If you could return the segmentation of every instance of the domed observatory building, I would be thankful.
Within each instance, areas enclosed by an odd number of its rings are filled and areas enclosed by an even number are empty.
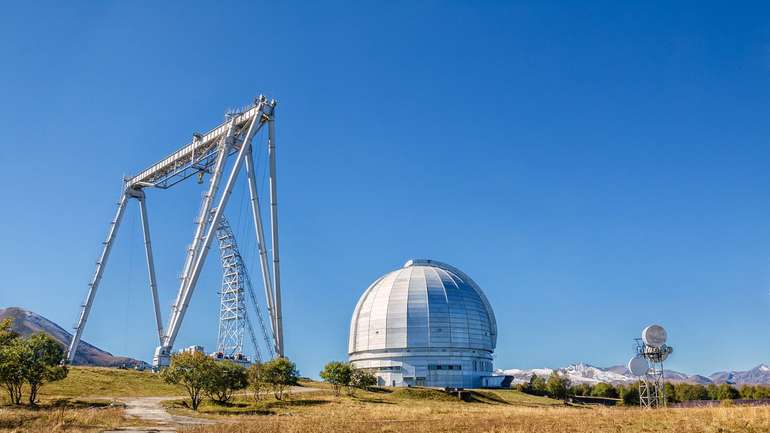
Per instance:
[[[474,388],[482,386],[482,378],[491,376],[493,370],[492,355],[496,345],[497,327],[493,310],[479,286],[467,275],[452,266],[432,260],[410,260],[404,266],[377,279],[359,299],[352,317],[349,342],[349,359],[358,368],[368,368],[374,371],[381,386],[417,386]]]

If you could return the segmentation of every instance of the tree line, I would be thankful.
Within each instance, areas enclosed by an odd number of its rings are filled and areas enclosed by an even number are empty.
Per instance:
[[[294,363],[287,358],[278,358],[262,363],[254,363],[248,368],[227,360],[217,361],[201,352],[183,352],[172,355],[170,366],[161,371],[161,377],[168,383],[182,386],[186,391],[190,399],[190,407],[196,411],[204,397],[221,404],[228,403],[236,392],[249,388],[254,399],[258,402],[266,392],[272,392],[276,399],[281,400],[288,397],[288,388],[298,383],[299,373]]]
[[[36,405],[41,387],[46,383],[63,379],[68,375],[68,368],[63,364],[64,356],[64,350],[54,339],[43,333],[37,333],[25,338],[21,337],[11,329],[12,320],[6,319],[0,323],[0,383],[5,389],[11,404],[20,405],[23,398],[23,391],[27,391],[27,400],[30,406]]]
[[[533,375],[528,382],[515,385],[518,390],[529,394],[549,397],[559,399],[565,399],[571,396],[586,396],[621,399],[624,405],[639,405],[639,383],[613,385],[609,383],[600,383],[593,385],[583,383],[577,384],[571,384],[567,378],[557,372],[552,372],[547,379],[541,376]],[[745,385],[738,387],[728,384],[710,384],[706,385],[683,383],[675,383],[666,382],[664,385],[667,402],[672,403],[699,400],[727,400],[746,399],[751,400],[770,399],[770,386],[760,385]]]

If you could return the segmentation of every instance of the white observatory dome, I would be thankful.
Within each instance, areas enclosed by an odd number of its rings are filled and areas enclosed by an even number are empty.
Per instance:
[[[452,266],[431,260],[411,260],[402,267],[381,277],[372,284],[359,299],[351,320],[349,347],[350,360],[358,367],[375,369],[382,385],[454,386],[459,387],[480,386],[481,377],[492,375],[492,354],[496,346],[497,328],[494,313],[482,291],[470,277]]]

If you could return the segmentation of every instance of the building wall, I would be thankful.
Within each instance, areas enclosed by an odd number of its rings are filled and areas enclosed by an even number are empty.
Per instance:
[[[355,367],[371,369],[378,378],[379,386],[415,386],[438,387],[478,388],[483,386],[482,378],[492,375],[493,367],[491,353],[480,351],[454,351],[446,353],[426,352],[390,352],[379,352],[361,353],[350,359]]]

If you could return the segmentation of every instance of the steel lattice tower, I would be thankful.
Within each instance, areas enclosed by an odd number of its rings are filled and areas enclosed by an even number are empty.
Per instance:
[[[246,295],[250,296],[270,358],[274,357],[275,350],[272,344],[274,340],[264,323],[260,308],[250,282],[244,261],[239,251],[235,236],[227,219],[223,215],[217,230],[217,237],[220,249],[220,255],[223,271],[222,284],[220,292],[220,303],[217,351],[227,358],[234,359],[243,354],[244,331],[248,329],[257,360],[262,361],[262,355],[248,315]]]
[[[220,247],[220,254],[223,270],[222,285],[219,293],[220,297],[219,323],[217,345],[217,350],[229,358],[243,353],[243,341],[245,326],[246,307],[239,263],[240,256],[237,251],[233,234],[227,221],[223,218],[218,229],[217,234]]]

